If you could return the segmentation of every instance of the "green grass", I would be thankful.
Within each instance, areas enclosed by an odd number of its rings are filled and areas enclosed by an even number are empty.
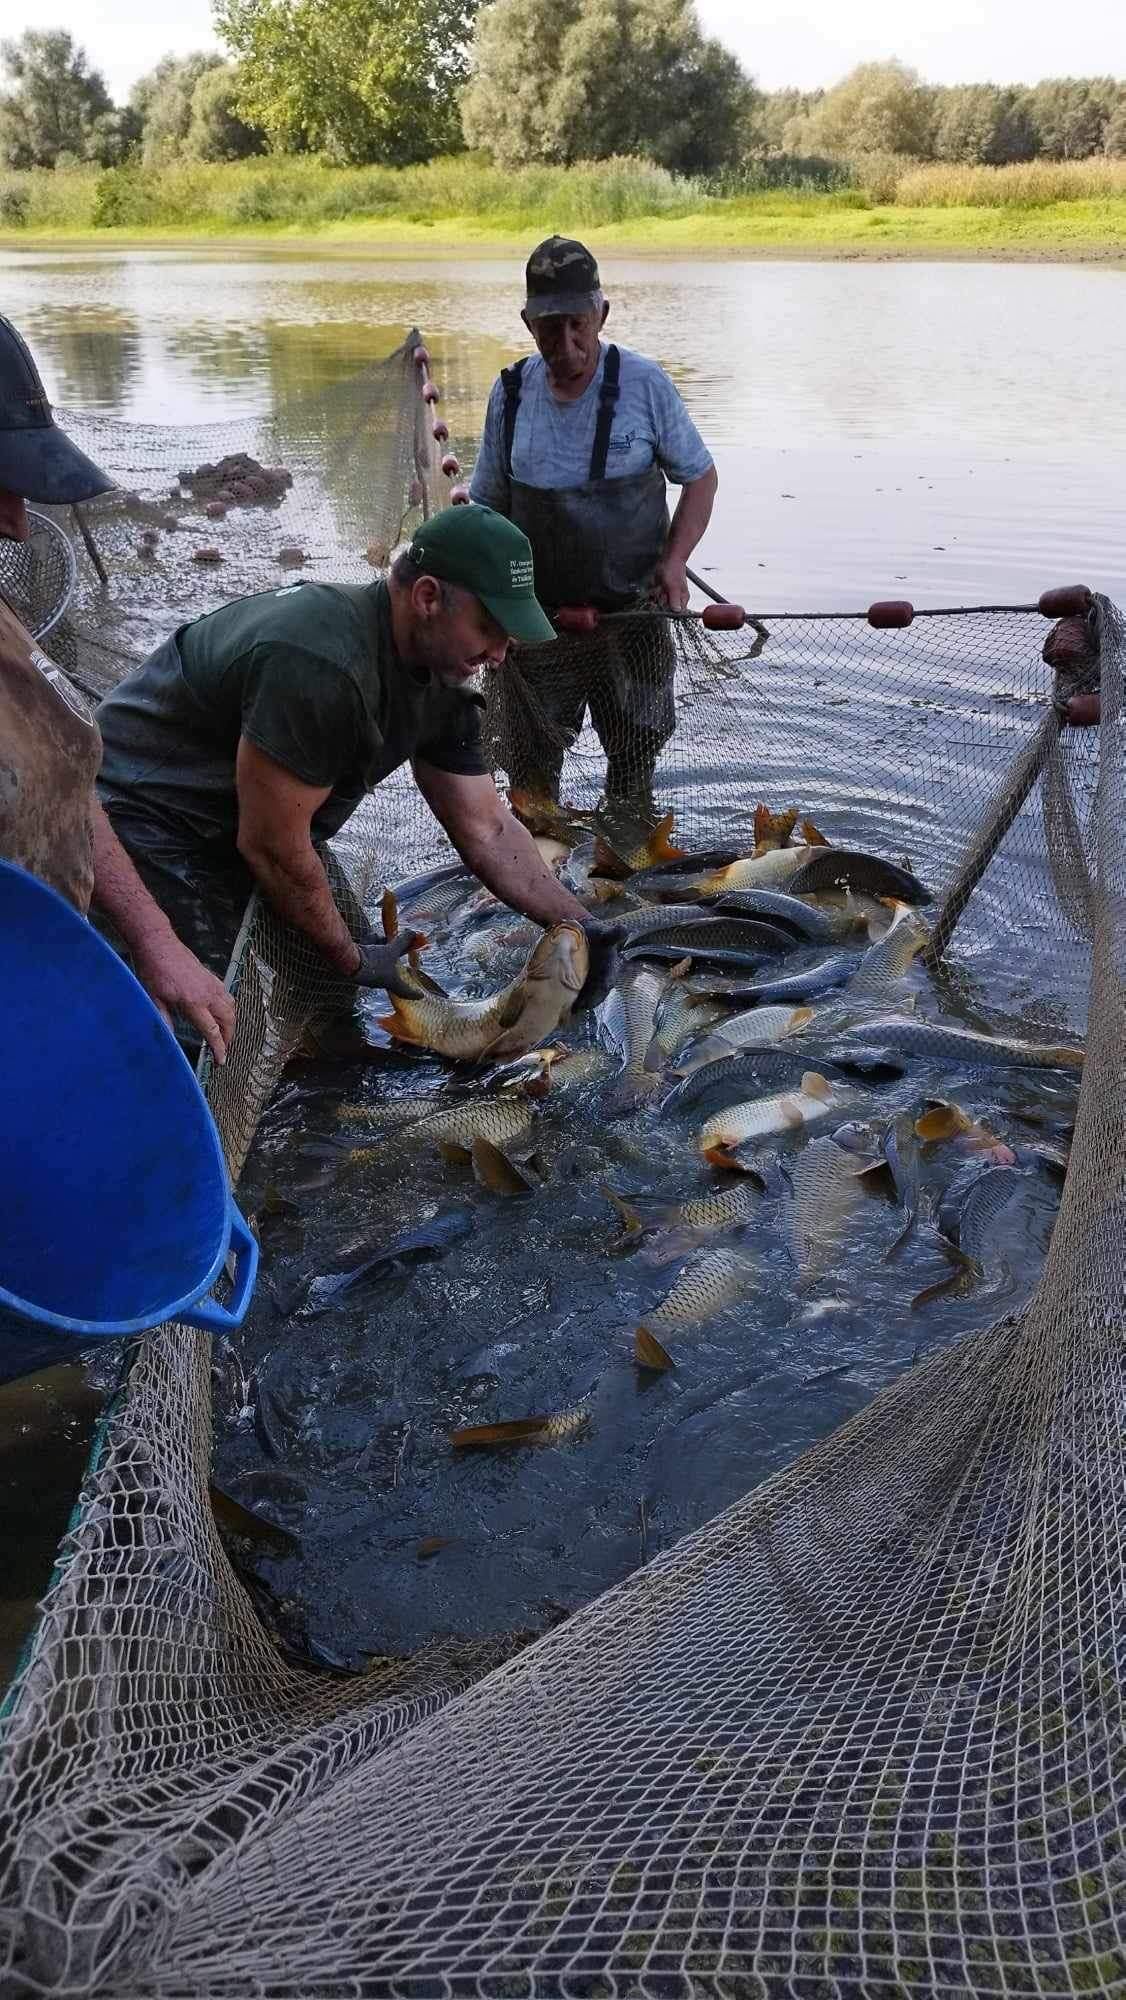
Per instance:
[[[997,169],[928,167],[884,157],[833,171],[852,185],[765,188],[761,171],[726,177],[720,191],[634,159],[503,172],[478,156],[465,155],[404,170],[326,167],[315,159],[276,157],[226,164],[0,173],[0,242],[9,247],[66,239],[108,243],[182,238],[356,243],[428,254],[452,254],[464,247],[505,249],[552,230],[581,233],[599,247],[671,253],[861,256],[974,256],[1126,258],[1126,161],[1090,161]]]

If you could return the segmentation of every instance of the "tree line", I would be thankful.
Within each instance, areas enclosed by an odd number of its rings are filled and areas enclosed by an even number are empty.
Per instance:
[[[637,156],[684,175],[715,176],[789,161],[851,163],[879,156],[985,165],[1126,155],[1126,81],[1105,77],[1047,79],[1033,85],[931,86],[899,61],[863,64],[824,92],[760,91],[732,52],[703,31],[690,0],[333,0],[214,0],[216,27],[231,54],[166,55],[118,107],[86,55],[63,30],[31,30],[0,47],[7,88],[0,92],[0,162],[14,168],[230,160],[268,151],[318,153],[334,163],[407,165],[470,146],[505,167]]]

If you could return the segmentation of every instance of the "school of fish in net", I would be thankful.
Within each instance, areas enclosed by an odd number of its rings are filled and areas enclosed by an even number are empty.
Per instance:
[[[218,1356],[216,1515],[267,1626],[292,1656],[344,1672],[448,1638],[534,1637],[828,1432],[916,1358],[1032,1295],[1056,1214],[1084,1056],[1077,1042],[1039,1043],[968,1020],[949,979],[927,964],[929,889],[905,859],[836,845],[814,815],[757,808],[753,840],[681,853],[671,815],[576,811],[517,792],[510,801],[563,883],[620,932],[613,982],[594,1009],[576,1007],[589,971],[585,933],[566,923],[544,933],[500,904],[457,862],[400,884],[382,898],[383,929],[416,931],[411,998],[378,999],[380,1035],[364,1062],[327,1062],[316,1045],[291,1068],[263,1122],[245,1182],[263,1245],[263,1295],[239,1341]]]

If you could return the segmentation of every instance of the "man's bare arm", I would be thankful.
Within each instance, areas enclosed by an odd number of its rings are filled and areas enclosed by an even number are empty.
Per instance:
[[[557,879],[541,859],[530,833],[501,802],[491,777],[451,774],[419,761],[413,768],[420,791],[471,871],[506,904],[546,926],[564,922],[590,924],[590,913]]]
[[[358,971],[361,954],[336,906],[322,863],[312,845],[311,822],[332,788],[306,785],[245,738],[240,738],[236,762],[236,785],[238,800],[238,849],[269,902],[281,916],[303,932],[334,968],[350,978]]]
[[[706,474],[684,486],[670,528],[665,550],[655,574],[657,590],[672,611],[684,611],[688,606],[689,592],[686,570],[687,561],[704,535],[709,523],[718,486],[718,476],[713,465]]]
[[[113,924],[130,953],[137,976],[167,1021],[175,1011],[186,1017],[206,1041],[217,1064],[223,1064],[234,1028],[235,1006],[224,985],[177,936],[169,920],[148,891],[100,804],[95,803],[93,817],[94,903]]]

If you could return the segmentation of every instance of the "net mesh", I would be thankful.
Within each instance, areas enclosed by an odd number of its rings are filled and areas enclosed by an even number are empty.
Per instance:
[[[344,1681],[289,1665],[268,1641],[224,1552],[209,1506],[210,1342],[178,1326],[140,1343],[108,1417],[8,1720],[0,1789],[4,1990],[32,1995],[605,1996],[1070,1995],[1126,1988],[1126,1755],[1121,1696],[1124,1057],[1123,620],[1102,601],[1102,738],[1054,727],[1038,617],[1011,611],[918,619],[909,631],[874,633],[860,619],[767,618],[768,640],[663,623],[648,657],[672,672],[676,726],[657,748],[652,788],[693,844],[745,830],[734,773],[778,805],[799,797],[834,837],[908,855],[937,890],[956,889],[978,847],[1001,828],[999,849],[965,908],[946,975],[994,1023],[989,968],[1005,967],[1006,1011],[1025,1020],[1084,1027],[1089,1046],[1070,1169],[1043,1279],[1029,1307],[914,1366],[845,1427],[528,1650],[446,1644]],[[367,541],[396,539],[424,440],[408,359],[400,355],[282,433],[226,441],[294,474],[270,525],[238,523],[216,596],[277,580],[272,530],[305,535],[325,575],[361,574]],[[238,952],[238,1025],[230,1059],[208,1088],[235,1178],[286,1060],[326,997],[322,972],[294,935],[252,904]],[[137,514],[118,502],[93,524],[113,586],[100,595],[88,572],[69,627],[77,671],[104,684],[212,588],[174,528],[159,585],[137,549]],[[358,898],[447,851],[406,778],[382,785],[338,845]],[[69,418],[84,447],[130,479],[143,508],[168,474],[170,442]],[[605,770],[595,735],[561,726],[563,797],[592,806]],[[561,650],[559,682],[615,672],[613,646],[600,664],[577,641]],[[218,460],[217,439],[178,435],[180,468]],[[528,704],[520,686],[490,717],[498,747]],[[434,463],[422,467],[427,506],[442,484]],[[453,345],[437,370],[457,379]]]

